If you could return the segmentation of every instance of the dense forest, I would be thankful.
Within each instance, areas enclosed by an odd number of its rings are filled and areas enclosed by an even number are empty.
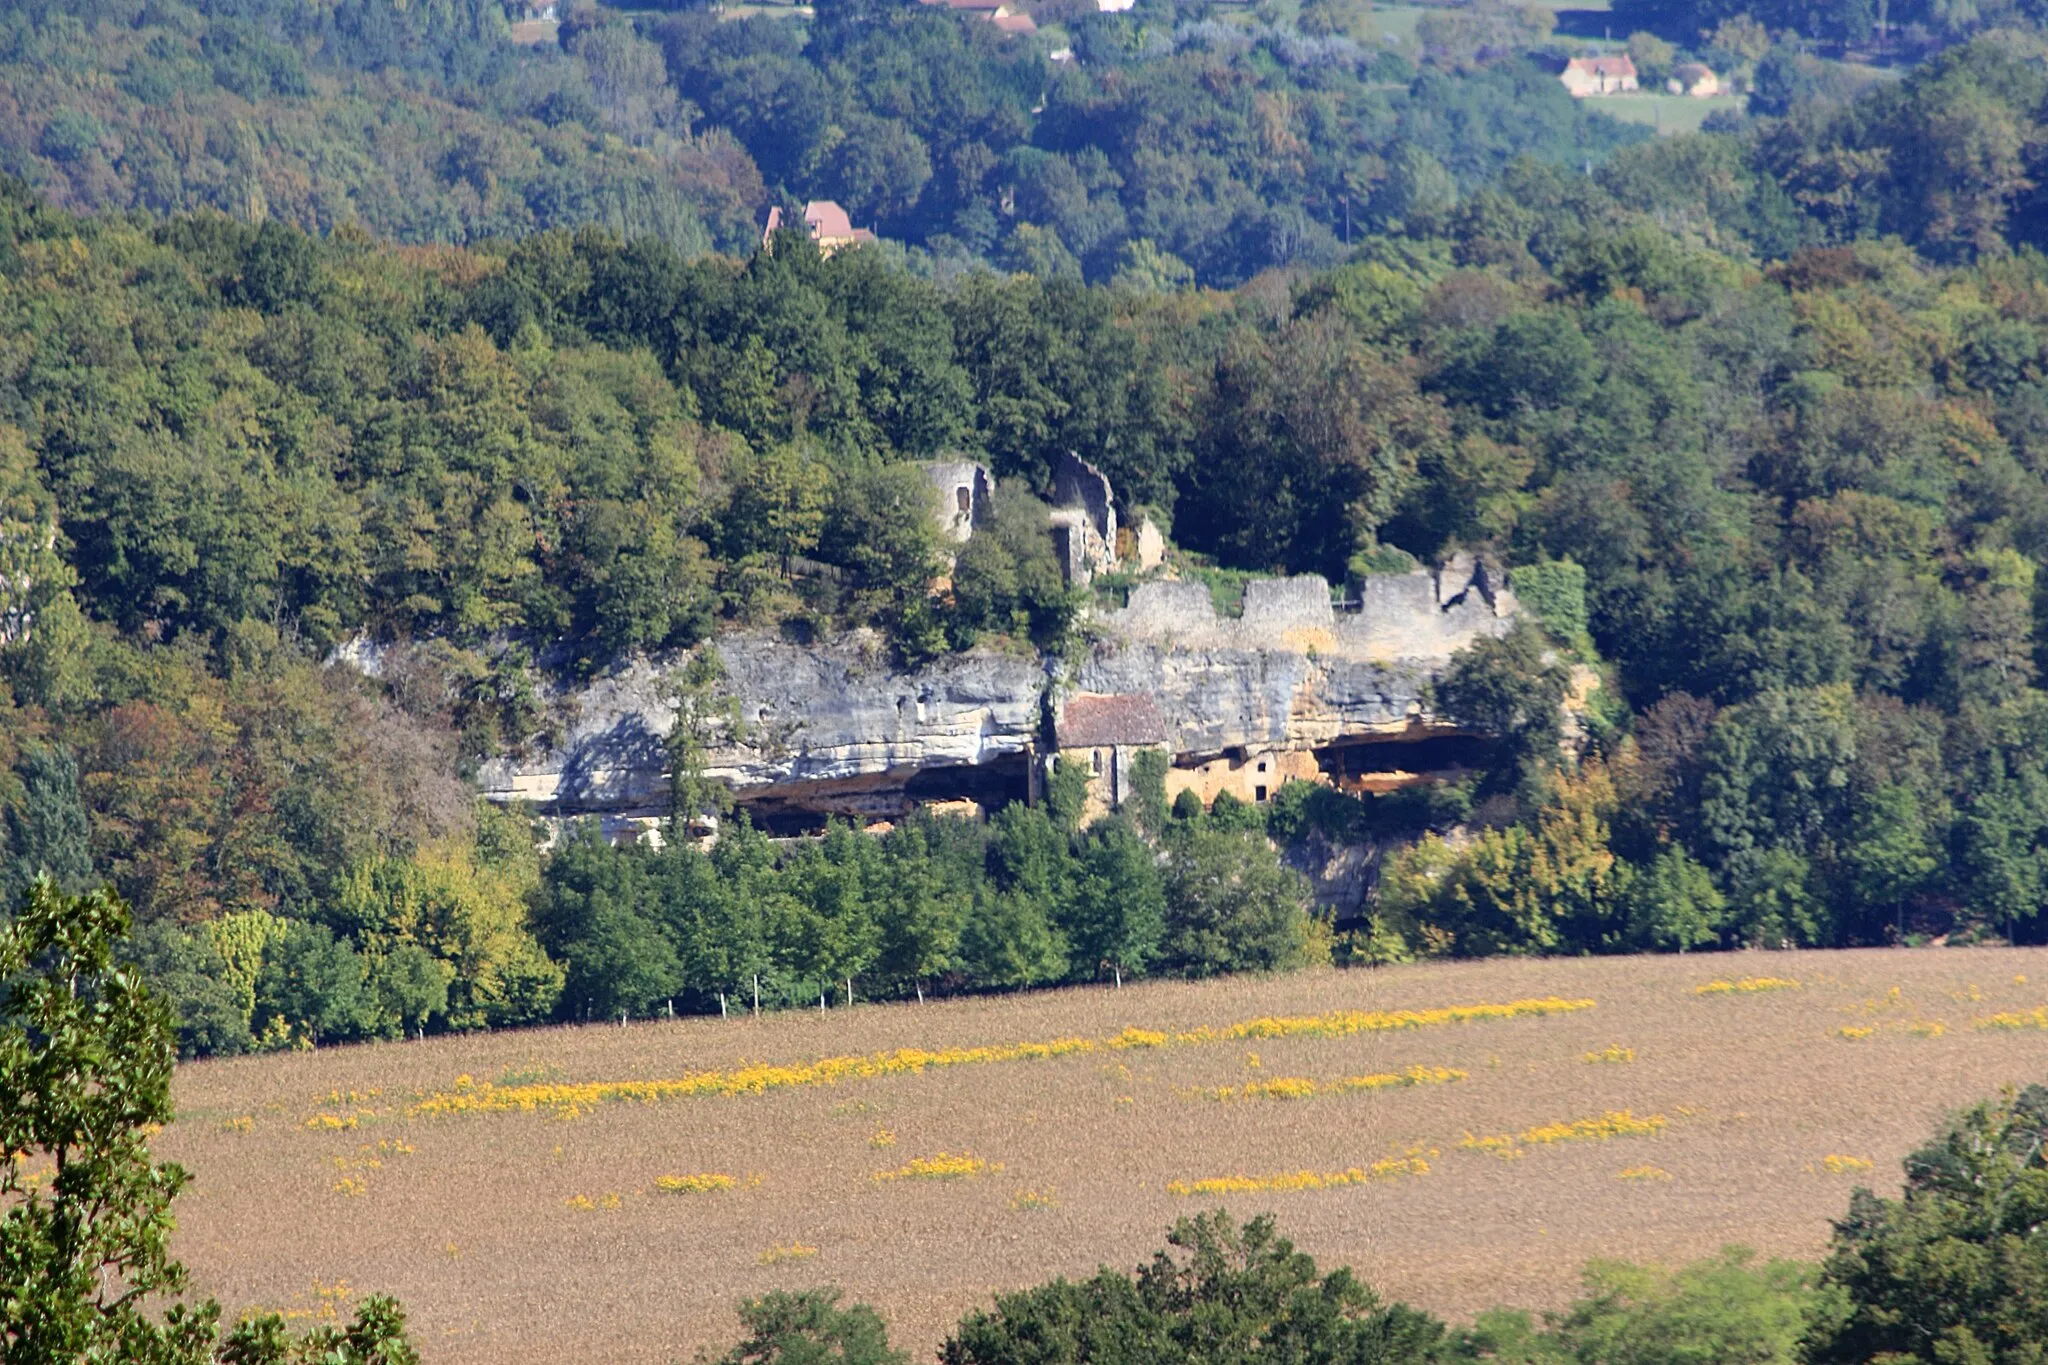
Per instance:
[[[1049,42],[896,0],[826,0],[808,25],[774,13],[728,22],[704,9],[631,22],[588,5],[572,9],[552,42],[515,45],[502,0],[304,4],[279,0],[95,0],[87,5],[0,5],[0,165],[68,207],[176,212],[204,207],[328,232],[348,224],[409,243],[463,243],[594,223],[625,237],[656,236],[685,253],[746,250],[771,199],[829,198],[915,248],[926,271],[987,263],[1048,274],[1233,284],[1273,265],[1335,265],[1364,226],[1444,204],[1520,155],[1574,167],[1645,136],[1574,104],[1545,72],[1518,62],[1452,79],[1349,35],[1363,20],[1335,10],[1298,26],[1237,28],[1154,1],[1124,14],[1072,14],[1073,63],[1048,63]]]
[[[1376,46],[1318,16],[1211,16],[1156,6],[1067,17],[1073,64],[954,14],[828,3],[811,19],[570,13],[557,46],[519,47],[495,5],[247,4],[8,7],[0,17],[0,143],[21,180],[0,188],[0,812],[8,899],[42,868],[73,889],[107,878],[136,909],[143,957],[179,1003],[192,1052],[659,1010],[786,1004],[1408,955],[2040,938],[2048,883],[2048,698],[2038,685],[2048,593],[2048,259],[2039,254],[2044,42],[2023,27],[1971,38],[1883,79],[1816,56],[1752,19],[1750,116],[1703,133],[1645,141],[1569,98],[1519,49]],[[543,695],[636,653],[691,650],[735,629],[874,633],[901,666],[977,647],[1072,647],[1091,603],[1063,583],[1034,501],[1065,451],[1081,451],[1169,531],[1186,572],[1311,571],[1350,581],[1472,548],[1511,566],[1533,622],[1459,660],[1437,692],[1443,712],[1503,738],[1498,768],[1466,784],[1374,799],[1295,789],[1261,810],[1136,809],[1084,830],[1072,805],[785,846],[743,827],[717,849],[618,850],[575,830],[544,856],[520,812],[475,807],[475,763],[547,740]],[[1369,920],[1328,926],[1274,848],[1315,835],[1385,850]],[[935,595],[942,550],[916,460],[957,453],[996,470],[996,509]],[[835,193],[896,240],[824,256],[798,232],[759,249],[753,215],[770,197]],[[1567,762],[1556,717],[1572,660],[1603,676]],[[1730,16],[1670,18],[1705,45],[1744,41]],[[367,640],[382,651],[376,679],[327,661]],[[213,131],[226,118],[261,144],[244,163]],[[448,176],[461,128],[489,145]]]

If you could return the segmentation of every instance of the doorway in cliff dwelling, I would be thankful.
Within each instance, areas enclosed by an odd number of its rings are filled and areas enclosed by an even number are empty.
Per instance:
[[[1386,792],[1428,781],[1456,780],[1472,772],[1483,771],[1497,762],[1498,742],[1485,737],[1462,735],[1437,735],[1422,739],[1350,737],[1314,751],[1330,781],[1344,791],[1374,793]]]

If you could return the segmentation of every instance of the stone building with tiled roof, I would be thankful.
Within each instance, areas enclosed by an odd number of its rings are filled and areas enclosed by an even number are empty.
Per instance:
[[[1121,805],[1136,792],[1134,764],[1138,754],[1147,750],[1170,751],[1172,735],[1154,699],[1147,694],[1084,694],[1070,697],[1062,706],[1054,724],[1057,761],[1085,764],[1089,774],[1088,818]]]

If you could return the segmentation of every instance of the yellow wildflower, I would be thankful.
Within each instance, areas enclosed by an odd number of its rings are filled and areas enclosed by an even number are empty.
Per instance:
[[[1105,1041],[1077,1037],[1003,1045],[933,1049],[902,1049],[865,1056],[837,1056],[795,1065],[760,1064],[694,1073],[670,1079],[574,1083],[491,1084],[460,1075],[450,1090],[425,1096],[408,1112],[421,1116],[448,1116],[485,1113],[544,1112],[571,1118],[598,1104],[613,1102],[654,1102],[697,1097],[760,1094],[776,1090],[918,1074],[933,1068],[1049,1059],[1119,1048],[1198,1045],[1277,1037],[1344,1037],[1363,1032],[1393,1031],[1478,1021],[1569,1013],[1594,1008],[1595,1000],[1548,997],[1417,1011],[1339,1011],[1313,1016],[1263,1017],[1220,1028],[1206,1027],[1170,1036],[1129,1029]]]
[[[1662,1113],[1638,1118],[1628,1109],[1574,1120],[1532,1127],[1518,1133],[1481,1136],[1468,1133],[1460,1143],[1460,1147],[1511,1159],[1521,1155],[1518,1143],[1543,1145],[1582,1141],[1604,1141],[1616,1138],[1657,1135],[1668,1125],[1669,1120]]]
[[[1736,981],[1716,980],[1695,988],[1695,995],[1707,995],[1737,993],[1754,993],[1773,990],[1801,988],[1798,980],[1770,977],[1747,977]]]
[[[798,1243],[773,1246],[761,1253],[756,1260],[762,1265],[770,1265],[785,1261],[813,1258],[818,1254],[817,1246]]]
[[[2048,1029],[2048,1005],[2030,1011],[2004,1012],[1974,1020],[1972,1027],[1979,1030],[1991,1029],[2009,1031],[2033,1029]]]
[[[991,1163],[967,1153],[955,1154],[941,1152],[933,1156],[915,1158],[896,1170],[876,1173],[872,1178],[878,1182],[910,1179],[952,1179],[973,1178],[1004,1169],[1000,1163]]]
[[[1304,1077],[1280,1077],[1236,1087],[1216,1087],[1197,1092],[1204,1098],[1222,1101],[1260,1099],[1295,1100],[1352,1092],[1448,1083],[1468,1079],[1469,1072],[1453,1068],[1413,1066],[1403,1071],[1356,1076],[1320,1083]]]
[[[1304,1170],[1260,1176],[1236,1175],[1206,1178],[1193,1181],[1175,1180],[1167,1185],[1167,1192],[1184,1197],[1249,1193],[1313,1191],[1423,1176],[1429,1174],[1429,1164],[1417,1148],[1405,1155],[1383,1159],[1366,1166],[1326,1172]]]

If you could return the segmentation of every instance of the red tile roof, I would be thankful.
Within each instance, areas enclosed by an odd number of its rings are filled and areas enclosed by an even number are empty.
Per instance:
[[[1059,749],[1162,744],[1170,740],[1166,724],[1152,696],[1143,694],[1085,694],[1070,698],[1063,706],[1055,728]]]

